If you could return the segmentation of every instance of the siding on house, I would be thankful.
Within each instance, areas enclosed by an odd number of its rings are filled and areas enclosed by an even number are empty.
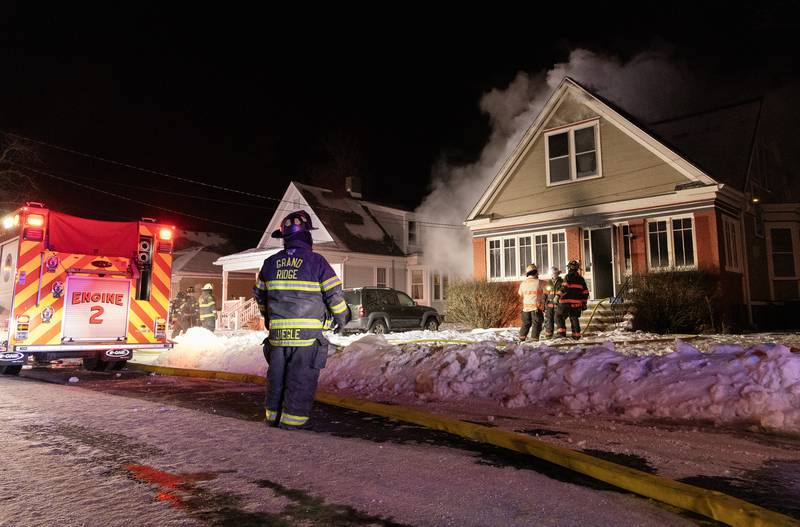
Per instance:
[[[620,129],[602,117],[600,123],[600,137],[602,174],[601,178],[547,187],[546,170],[545,138],[542,134],[535,140],[510,176],[507,182],[480,213],[484,215],[492,214],[497,218],[566,209],[627,199],[633,199],[673,192],[676,184],[689,182],[687,178],[641,145]],[[594,113],[573,95],[568,95],[545,126],[545,130],[596,117]]]

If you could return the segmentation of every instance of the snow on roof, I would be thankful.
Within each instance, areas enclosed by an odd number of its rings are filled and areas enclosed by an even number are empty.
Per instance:
[[[222,255],[218,253],[201,246],[174,252],[172,271],[174,275],[188,274],[221,275],[221,270],[219,266],[215,266],[214,262],[219,259]]]
[[[392,229],[385,223],[402,220],[407,211],[396,209],[396,218],[391,217],[393,208],[337,194],[329,189],[293,182],[302,195],[333,239],[333,244],[337,249],[354,252],[385,255],[403,255],[403,251],[388,232]]]

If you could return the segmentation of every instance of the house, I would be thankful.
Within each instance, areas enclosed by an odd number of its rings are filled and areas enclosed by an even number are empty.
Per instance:
[[[535,262],[544,270],[554,265],[562,269],[570,258],[581,260],[593,299],[612,298],[624,288],[629,275],[672,269],[710,269],[717,275],[734,324],[768,326],[786,303],[800,299],[800,204],[790,201],[791,185],[759,166],[757,131],[760,109],[758,100],[646,126],[570,78],[564,78],[465,220],[473,236],[474,276],[494,281],[522,280],[526,263]]]
[[[189,288],[193,289],[197,295],[205,283],[211,283],[214,288],[217,308],[221,310],[222,273],[220,268],[213,264],[228,250],[229,242],[225,237],[217,233],[180,230],[176,234],[175,249],[173,253],[173,258],[171,288],[171,298],[175,297],[179,291],[185,291]],[[232,294],[244,295],[249,293],[252,288],[252,279],[250,275],[229,277],[228,285]]]
[[[422,238],[425,234],[425,225],[410,211],[366,200],[350,185],[350,191],[338,191],[291,181],[256,248],[220,257],[214,263],[222,268],[222,287],[225,303],[220,321],[233,327],[241,327],[256,310],[249,304],[250,294],[242,295],[232,289],[231,276],[248,276],[253,287],[255,278],[265,259],[282,249],[282,240],[271,237],[272,232],[279,229],[281,220],[289,213],[301,209],[309,213],[316,230],[312,231],[314,250],[325,257],[342,280],[345,288],[372,286],[390,287],[408,293],[418,304],[429,305],[444,311],[449,278],[448,274],[432,270],[426,264],[422,251]],[[233,311],[247,311],[250,315],[243,316],[233,315]],[[230,318],[236,318],[236,322],[225,322]]]

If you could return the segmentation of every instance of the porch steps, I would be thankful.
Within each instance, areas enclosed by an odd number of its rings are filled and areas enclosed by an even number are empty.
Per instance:
[[[614,324],[618,322],[622,322],[621,317],[631,310],[632,304],[628,303],[619,304],[614,307],[606,300],[601,303],[599,300],[591,300],[588,304],[588,309],[583,312],[580,319],[581,327],[586,334],[592,334],[605,331],[610,331],[614,329]]]

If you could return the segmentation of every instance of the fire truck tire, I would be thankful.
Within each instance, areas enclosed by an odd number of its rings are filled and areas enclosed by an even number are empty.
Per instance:
[[[83,357],[83,366],[85,370],[90,371],[105,371],[109,364],[107,361],[103,361],[98,357]]]
[[[109,365],[108,369],[112,371],[118,371],[123,370],[127,363],[127,360],[119,360],[121,361],[116,361],[109,363]]]
[[[23,365],[10,365],[8,366],[4,366],[0,367],[0,373],[7,375],[19,375]]]

